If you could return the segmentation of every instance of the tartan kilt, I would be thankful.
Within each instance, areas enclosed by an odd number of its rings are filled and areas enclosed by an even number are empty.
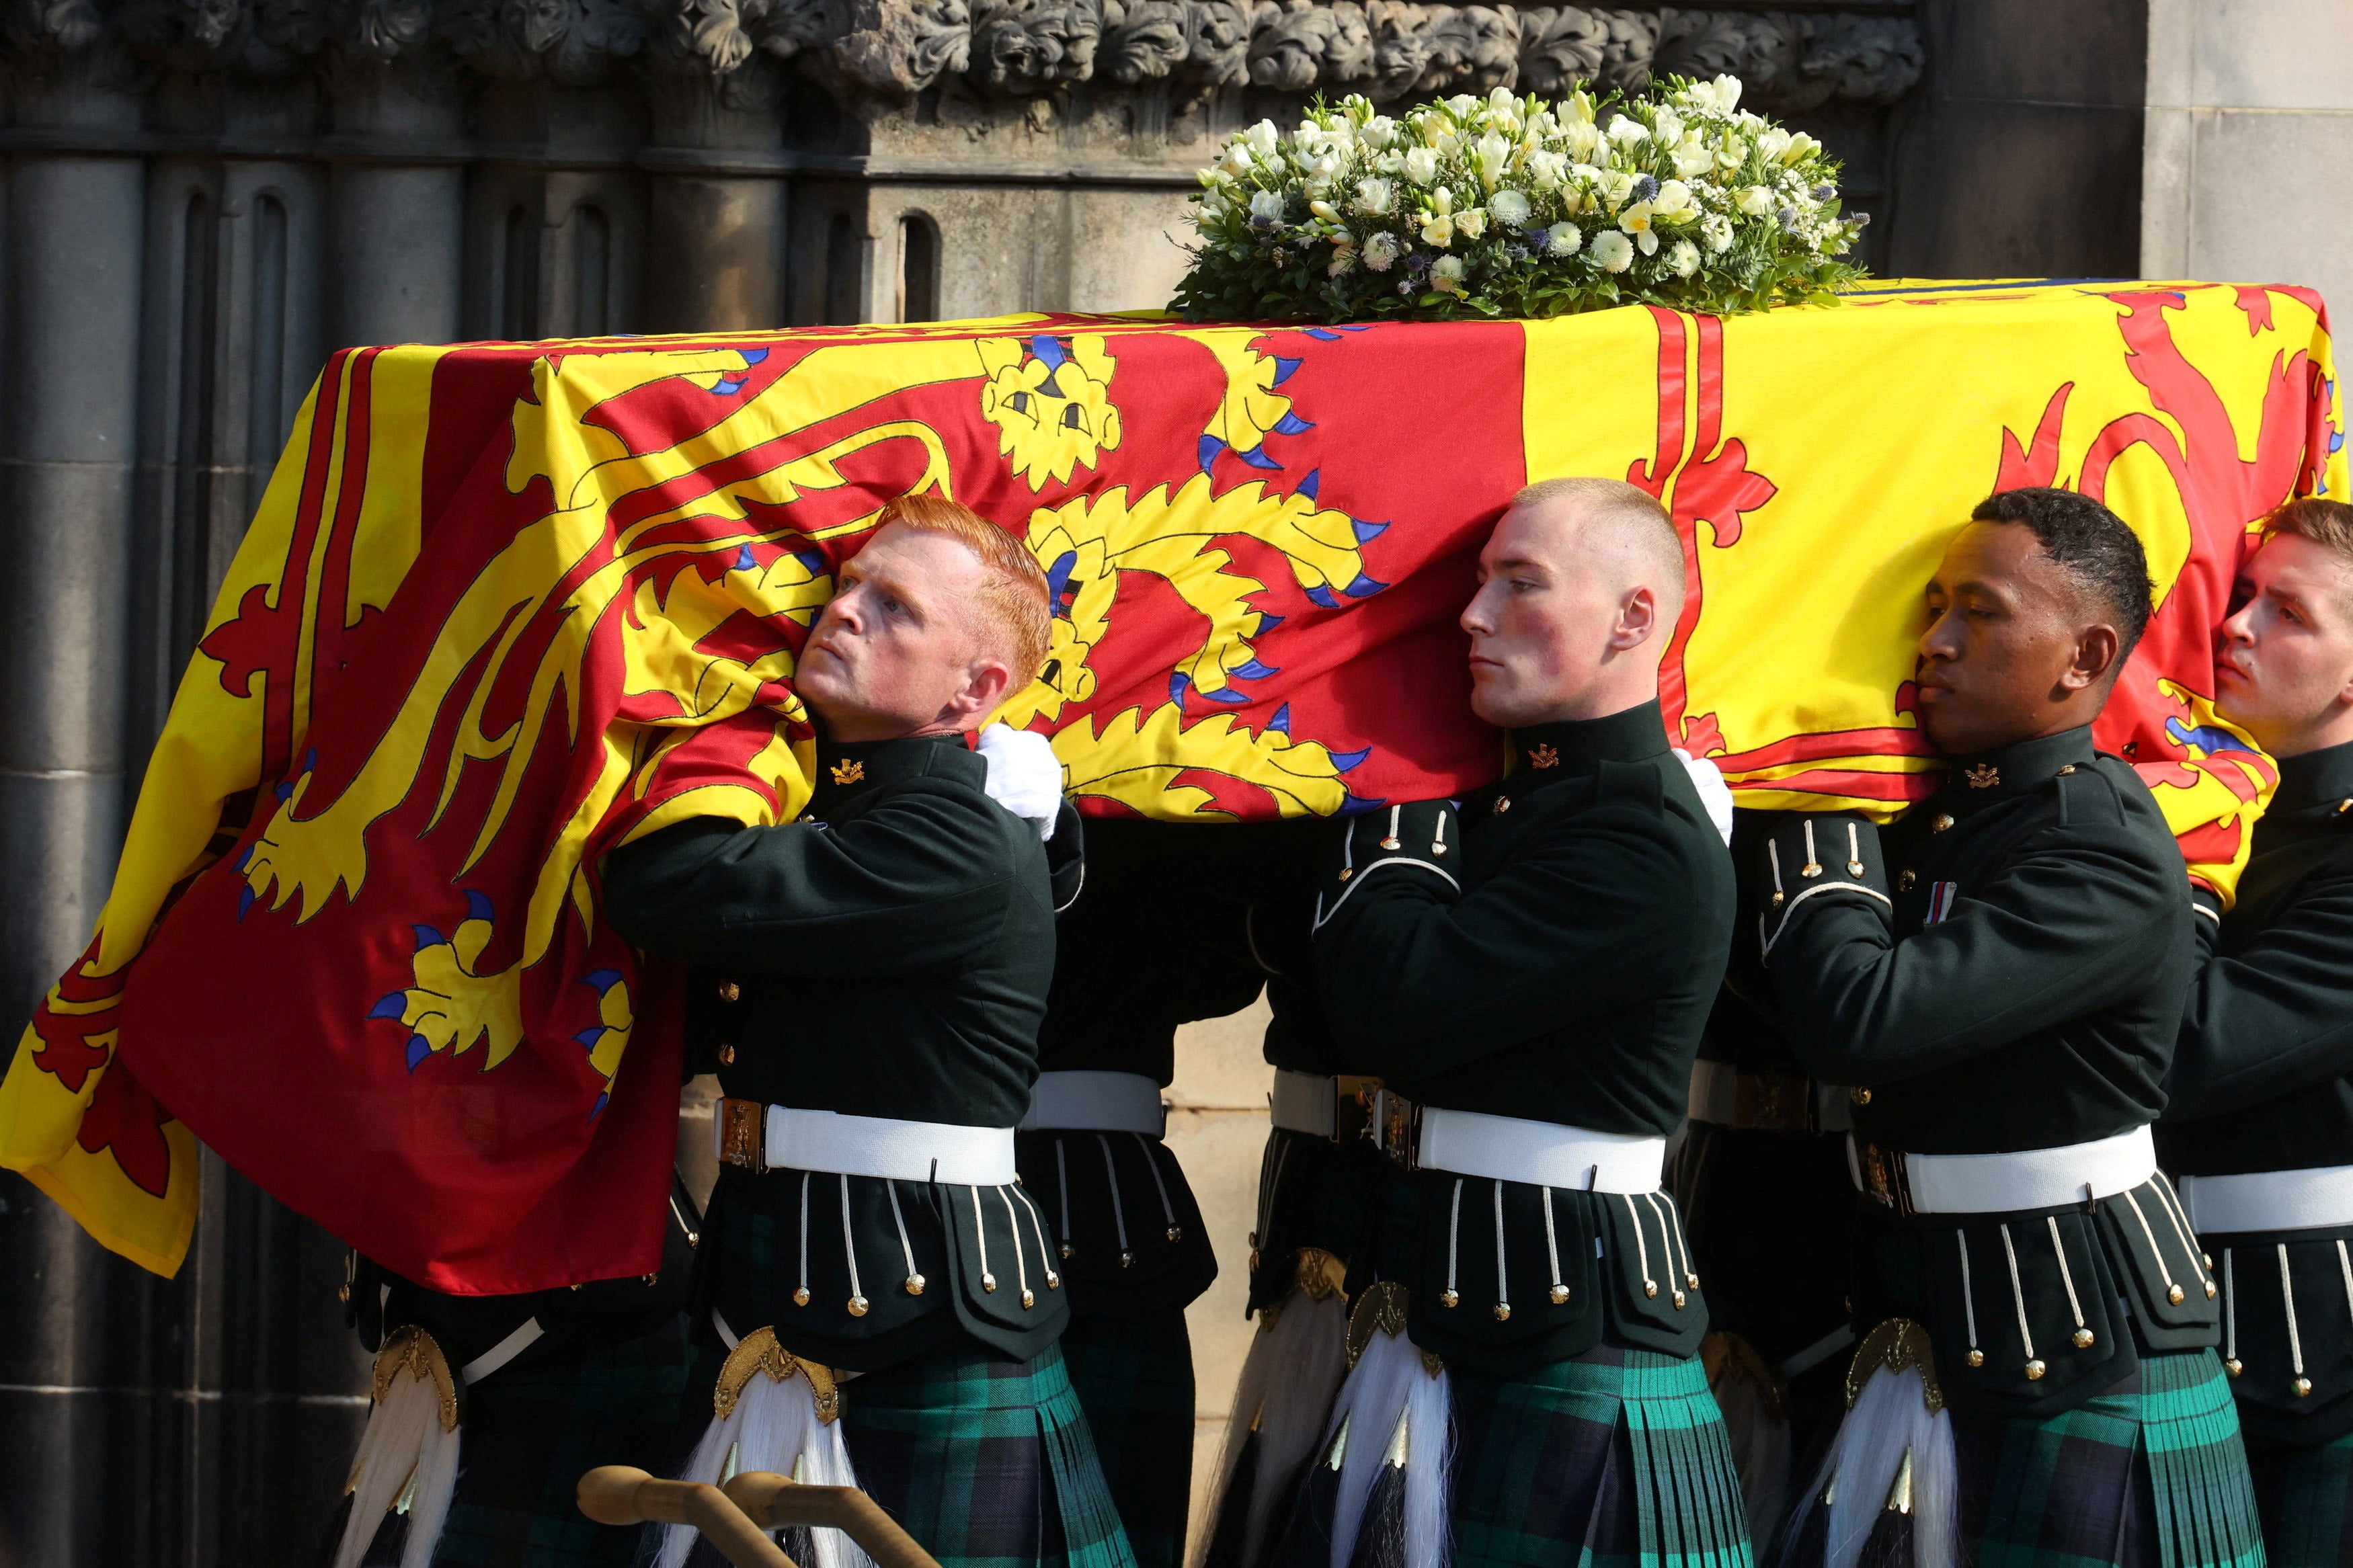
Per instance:
[[[2271,1568],[2334,1568],[2353,1560],[2353,1433],[2319,1447],[2247,1440],[2248,1458]]]
[[[638,1548],[639,1531],[598,1525],[578,1511],[575,1487],[585,1470],[612,1463],[660,1471],[688,1368],[683,1323],[675,1320],[654,1333],[540,1359],[524,1357],[467,1389],[459,1479],[433,1564],[443,1568],[628,1568]],[[363,1562],[372,1568],[398,1563],[406,1536],[406,1516],[387,1513]],[[343,1523],[339,1510],[321,1561],[331,1559]]]
[[[1103,1480],[1087,1423],[1058,1344],[1026,1363],[1008,1361],[965,1342],[855,1380],[844,1387],[842,1430],[860,1485],[946,1568],[1133,1568],[1136,1563]]]
[[[1181,1309],[1140,1316],[1105,1318],[1076,1313],[1060,1343],[1071,1385],[1086,1418],[1109,1492],[1140,1568],[1177,1568],[1183,1561],[1190,1491],[1195,1422],[1195,1388],[1189,1339]]]
[[[1727,1436],[1700,1360],[1607,1344],[1522,1378],[1505,1380],[1450,1368],[1454,1393],[1455,1442],[1452,1496],[1455,1568],[1746,1568],[1753,1562],[1742,1494]]]
[[[2229,1387],[2217,1356],[2211,1350],[2143,1354],[2137,1373],[2073,1408],[2041,1419],[1953,1412],[1962,1533],[1979,1568],[2260,1568],[2266,1559],[2246,1455]]]

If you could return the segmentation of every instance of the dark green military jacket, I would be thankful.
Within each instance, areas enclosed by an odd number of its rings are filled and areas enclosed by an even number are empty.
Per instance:
[[[2202,948],[2168,1085],[2169,1106],[2157,1134],[2165,1167],[2178,1175],[2221,1175],[2353,1165],[2353,743],[2282,760],[2279,788],[2259,822],[2231,912],[2197,922]],[[2232,1332],[2224,1346],[2245,1426],[2258,1437],[2304,1444],[2327,1443],[2353,1429],[2353,1311],[2338,1247],[2353,1241],[2353,1226],[2202,1237],[2224,1278]]]
[[[1184,825],[1105,817],[1089,825],[1084,884],[1060,916],[1054,979],[1039,1044],[1040,1071],[1127,1072],[1166,1087],[1173,1079],[1175,1033],[1182,1024],[1237,1012],[1256,999],[1263,977],[1250,956],[1245,928],[1250,883],[1265,829],[1258,825]],[[1207,1289],[1218,1273],[1214,1250],[1183,1171],[1161,1140],[1133,1132],[1043,1130],[1020,1134],[1020,1169],[1026,1187],[1056,1223],[1074,1313],[1108,1317],[1178,1310]]]
[[[674,825],[606,857],[606,918],[646,951],[720,968],[740,993],[718,1075],[726,1097],[804,1109],[981,1127],[1013,1128],[1027,1110],[1055,956],[1054,918],[1046,851],[1034,830],[986,795],[986,761],[955,735],[819,747],[817,792],[800,822],[768,828],[704,818]],[[965,1335],[1015,1360],[1034,1356],[1059,1335],[1068,1315],[1047,1215],[1018,1185],[982,1187],[723,1166],[702,1235],[703,1298],[739,1336],[767,1324],[794,1353],[856,1371],[880,1370]]]
[[[1773,991],[1798,1058],[1819,1079],[1852,1085],[1859,1170],[1892,1170],[1905,1154],[1983,1153],[2050,1148],[2108,1138],[2150,1123],[2160,1110],[2193,949],[2189,884],[2179,848],[2147,789],[2126,763],[2094,751],[2087,727],[1953,761],[1938,791],[1882,832],[1854,815],[1777,813],[1747,871]],[[1862,1260],[1854,1295],[1858,1328],[1899,1315],[1928,1325],[1944,1388],[1959,1405],[2033,1415],[2066,1407],[2113,1385],[2138,1367],[2137,1352],[2212,1345],[2218,1316],[2205,1273],[2169,1192],[2152,1183],[2111,1199],[2054,1211],[1984,1216],[1904,1214],[1900,1196],[1864,1202]]]
[[[1514,731],[1512,775],[1454,808],[1442,802],[1358,817],[1324,885],[1316,956],[1333,1030],[1391,1088],[1419,1104],[1662,1139],[1683,1121],[1698,1039],[1725,969],[1735,902],[1731,860],[1682,763],[1670,750],[1656,701],[1605,718]],[[1385,1199],[1384,1237],[1410,1234],[1409,1254],[1382,1267],[1409,1284],[1415,1343],[1472,1368],[1513,1377],[1591,1348],[1605,1337],[1675,1354],[1695,1351],[1706,1321],[1672,1204],[1662,1196],[1571,1192],[1422,1171],[1411,1179],[1409,1226]]]

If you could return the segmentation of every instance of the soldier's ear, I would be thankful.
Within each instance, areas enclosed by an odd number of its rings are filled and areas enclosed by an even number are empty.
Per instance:
[[[1623,651],[1638,647],[1661,634],[1662,613],[1659,596],[1649,584],[1638,584],[1623,594],[1610,639],[1612,647]]]
[[[2114,626],[2096,623],[2078,635],[2073,658],[2059,684],[2066,690],[2082,690],[2100,685],[2116,674],[2121,650],[2121,638]]]

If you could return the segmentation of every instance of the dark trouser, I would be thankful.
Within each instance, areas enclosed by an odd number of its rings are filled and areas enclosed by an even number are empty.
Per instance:
[[[672,1418],[688,1370],[683,1327],[675,1323],[656,1333],[612,1345],[501,1369],[468,1389],[459,1479],[433,1563],[447,1568],[628,1568],[638,1548],[638,1531],[597,1525],[580,1513],[575,1498],[577,1480],[589,1468],[616,1463],[659,1472],[670,1439]],[[387,1513],[364,1561],[372,1567],[400,1562],[407,1518]],[[321,1561],[331,1558],[343,1524],[337,1515]]]
[[[1074,1316],[1060,1343],[1071,1380],[1093,1436],[1103,1476],[1140,1568],[1178,1568],[1184,1560],[1196,1415],[1192,1358],[1182,1310],[1128,1317]]]

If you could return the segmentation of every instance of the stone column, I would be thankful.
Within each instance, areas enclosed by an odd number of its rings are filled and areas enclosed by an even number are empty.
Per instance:
[[[329,346],[456,341],[461,333],[466,174],[462,100],[456,82],[443,72],[412,62],[350,61],[333,71],[332,132],[321,150],[331,161],[327,307]]]
[[[774,66],[756,58],[722,80],[699,69],[691,59],[677,61],[655,79],[652,97],[654,145],[638,154],[638,165],[650,174],[642,319],[646,331],[666,332],[774,328],[786,324],[787,188]]]
[[[0,642],[0,994],[12,1053],[16,1028],[86,943],[109,885],[123,826],[129,598],[144,172],[139,156],[18,151],[7,162],[5,320],[0,331],[0,622],[9,628]],[[0,1553],[23,1563],[97,1563],[129,1502],[108,1487],[108,1289],[126,1269],[90,1243],[62,1211],[12,1175],[0,1182],[0,1252],[8,1283],[0,1292]],[[81,55],[23,83],[15,96],[16,124],[49,130],[63,146],[138,130],[142,111],[103,56]]]

